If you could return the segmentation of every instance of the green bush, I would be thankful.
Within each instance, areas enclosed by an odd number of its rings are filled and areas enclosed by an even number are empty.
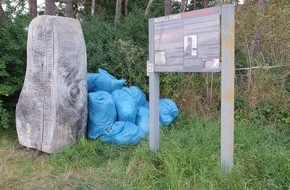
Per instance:
[[[236,72],[235,96],[239,97],[236,101],[236,118],[247,118],[255,120],[261,119],[268,122],[280,121],[289,122],[289,106],[282,109],[280,105],[289,105],[289,100],[285,97],[289,96],[290,87],[289,62],[289,55],[287,51],[289,36],[287,25],[289,14],[287,0],[276,0],[268,3],[263,17],[257,13],[257,3],[243,5],[236,12],[236,23],[235,62],[236,68],[286,65],[282,69],[264,70],[242,70]],[[144,1],[129,2],[127,16],[123,11],[119,22],[114,23],[115,1],[99,1],[95,16],[90,16],[90,6],[89,2],[81,13],[81,22],[86,43],[89,72],[97,72],[98,68],[105,69],[117,78],[126,78],[126,86],[136,85],[148,94],[148,78],[146,74],[146,62],[148,58],[148,18],[152,17],[163,16],[164,10],[164,1],[158,0],[154,4],[148,16],[144,14],[148,2]],[[22,86],[25,70],[27,32],[26,28],[29,20],[23,11],[24,5],[20,5],[17,9],[9,5],[9,1],[5,1],[7,5],[6,10],[6,18],[0,29],[0,79],[1,83],[0,90],[0,126],[7,128],[13,119],[15,106]],[[215,74],[207,73],[161,73],[160,78],[160,89],[161,97],[167,97],[173,99],[178,105],[181,111],[204,116],[208,116],[220,111],[220,73]],[[249,55],[254,35],[257,29],[257,19],[265,19],[262,23],[263,34],[260,43],[261,47],[259,55],[254,59]],[[177,13],[179,5],[175,1],[172,12]],[[193,7],[192,2],[188,6],[190,11]],[[199,2],[197,7],[202,7]],[[266,101],[269,105],[263,105]]]
[[[11,124],[13,122],[15,106],[23,83],[25,71],[26,64],[26,53],[27,33],[27,29],[29,18],[25,15],[13,15],[15,16],[8,15],[5,20],[2,24],[0,30],[0,94],[0,127],[8,128]],[[6,13],[9,14],[9,12]]]
[[[285,81],[285,89],[288,91],[286,92],[290,92],[290,74],[288,74]]]
[[[123,78],[127,80],[127,86],[135,85],[139,87],[144,91],[148,91],[146,71],[146,62],[148,53],[147,46],[148,39],[147,32],[147,19],[143,13],[142,14],[137,12],[132,12],[118,23],[114,24],[112,20],[107,20],[97,15],[93,17],[87,16],[83,19],[82,24],[87,49],[88,65],[88,72],[97,72],[98,68],[102,68],[106,70],[117,78]]]

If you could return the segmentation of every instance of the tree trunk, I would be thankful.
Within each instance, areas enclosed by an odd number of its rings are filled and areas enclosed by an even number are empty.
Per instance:
[[[3,8],[1,2],[0,5],[0,25],[4,20],[5,16],[5,12]]]
[[[149,0],[147,7],[145,11],[145,15],[148,15],[153,4],[154,0]]]
[[[252,58],[256,58],[259,53],[260,49],[260,40],[262,36],[262,26],[264,13],[265,11],[265,0],[258,0],[258,16],[259,14],[262,18],[260,18],[257,26],[257,30],[256,30],[252,44],[252,49],[251,56]]]
[[[171,15],[172,13],[172,0],[165,0],[165,15]]]
[[[203,7],[206,8],[208,7],[208,0],[204,0],[203,3]]]
[[[182,0],[180,6],[179,14],[180,13],[186,12],[185,11],[187,4],[187,0]]]
[[[118,22],[120,18],[121,14],[122,0],[116,0],[116,7],[115,18],[115,22]]]
[[[29,12],[30,16],[32,19],[36,17],[37,15],[37,0],[28,0],[29,8]]]
[[[55,13],[55,1],[53,0],[45,0],[45,10],[44,14],[47,15],[54,15]]]
[[[71,17],[72,19],[73,15],[73,11],[72,0],[66,0],[66,10],[65,8],[66,13],[66,17]]]
[[[197,9],[197,5],[195,4],[197,4],[197,0],[194,0],[193,3],[193,10],[196,10]]]
[[[128,0],[125,0],[125,17],[128,13]]]
[[[80,21],[80,15],[77,11],[76,15],[76,19]]]
[[[94,15],[95,9],[95,0],[92,0],[91,13],[91,15]]]

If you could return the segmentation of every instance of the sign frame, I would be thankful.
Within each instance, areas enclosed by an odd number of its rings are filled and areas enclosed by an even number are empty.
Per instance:
[[[220,16],[221,18],[220,22],[221,58],[220,68],[221,76],[221,153],[221,166],[222,170],[229,172],[233,166],[234,146],[234,79],[235,73],[234,56],[235,32],[234,5],[230,4],[220,5],[221,11]],[[146,72],[149,76],[149,95],[150,103],[149,101],[150,109],[149,107],[150,120],[149,143],[149,147],[151,151],[156,151],[160,148],[159,141],[160,134],[159,117],[159,99],[160,95],[159,82],[159,71],[155,71],[155,63],[154,32],[154,18],[149,20],[149,60],[147,63],[147,68],[151,68]],[[210,8],[198,10],[198,11],[206,14]],[[174,19],[177,15],[172,15]],[[169,71],[172,72],[180,72],[180,71]],[[193,72],[201,72],[199,71],[190,71]],[[164,18],[163,16],[158,18]],[[184,72],[188,71],[181,71]]]
[[[153,37],[150,38],[150,43],[154,43],[154,64],[156,72],[220,72],[220,49],[221,44],[220,40],[221,7],[219,6],[205,9],[187,12],[179,14],[164,16],[150,19],[151,29],[153,26]]]

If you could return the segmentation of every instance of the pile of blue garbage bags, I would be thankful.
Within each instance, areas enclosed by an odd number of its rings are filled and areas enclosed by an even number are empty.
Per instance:
[[[136,144],[149,133],[149,104],[144,93],[136,86],[124,87],[126,80],[124,79],[117,79],[106,71],[99,68],[97,73],[88,73],[87,77],[88,87],[88,137],[91,139],[96,139],[100,137],[102,141],[113,143],[120,145],[127,144],[132,145]],[[169,126],[178,115],[178,109],[175,103],[169,99],[160,99],[159,108],[159,116],[160,124],[164,126]]]

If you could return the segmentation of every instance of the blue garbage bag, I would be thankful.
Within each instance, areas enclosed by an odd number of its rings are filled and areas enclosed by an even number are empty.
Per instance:
[[[146,97],[144,93],[136,86],[131,86],[130,88],[124,87],[123,89],[125,90],[131,95],[135,102],[136,106],[141,106],[145,104],[146,102]]]
[[[124,85],[126,81],[127,80],[123,79],[117,80],[115,77],[111,75],[106,71],[100,68],[98,69],[98,73],[96,81],[96,89],[101,91],[105,91],[110,93],[114,91],[114,90],[121,89]]]
[[[175,118],[177,117],[178,113],[178,109],[175,103],[170,99],[160,99],[159,106],[159,115],[160,121],[162,125],[166,125],[167,126],[172,123]]]
[[[88,92],[92,92],[97,91],[97,85],[96,87],[97,82],[97,78],[98,74],[96,73],[88,73],[87,76],[87,80]]]
[[[143,106],[148,108],[149,110],[149,101],[146,101],[144,105]]]
[[[116,120],[117,116],[115,105],[112,95],[110,93],[103,91],[95,91],[97,92],[92,92],[88,94],[88,137],[92,139],[95,139],[99,137],[102,132],[111,127]]]
[[[109,142],[114,143],[120,145],[128,144],[133,145],[137,144],[142,138],[144,136],[144,132],[142,131],[140,127],[137,126],[131,122],[125,121],[116,121],[111,128],[106,130],[101,136],[101,140],[105,142]]]
[[[131,96],[127,91],[123,89],[119,89],[112,92],[113,97],[115,102],[117,113],[117,117],[118,121],[129,121],[133,123],[135,123],[137,111],[137,108],[134,100]]]
[[[143,130],[145,134],[148,134],[149,132],[150,127],[149,110],[147,107],[143,106],[139,106],[137,109],[136,124],[138,126]]]

